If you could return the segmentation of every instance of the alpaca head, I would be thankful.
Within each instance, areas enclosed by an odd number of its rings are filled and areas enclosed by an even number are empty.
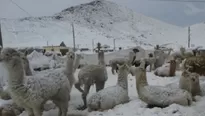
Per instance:
[[[12,66],[12,67],[16,66],[20,64],[22,64],[22,62],[20,52],[19,52],[16,50],[12,48],[6,48],[2,49],[0,57],[1,61],[7,65],[8,66]]]
[[[141,62],[139,67],[136,67],[135,71],[135,75],[137,79],[143,75],[145,72],[146,74],[146,68],[145,67],[146,63],[144,58],[143,60],[139,61]]]
[[[130,68],[127,63],[125,63],[122,65],[117,64],[117,66],[119,70],[119,72],[122,72],[127,75],[130,73]]]
[[[200,75],[196,73],[192,73],[186,70],[182,72],[182,77],[187,79],[191,81],[192,84],[198,84],[199,83],[199,79]]]
[[[72,60],[72,62],[75,58],[75,53],[72,51],[71,51],[67,52],[66,56],[67,54],[67,59],[70,60]]]

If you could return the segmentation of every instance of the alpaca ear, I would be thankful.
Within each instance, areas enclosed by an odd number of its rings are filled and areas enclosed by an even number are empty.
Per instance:
[[[117,66],[118,70],[120,67],[120,65],[118,63]]]
[[[187,77],[188,77],[190,72],[188,70],[184,70],[182,73],[182,76]]]
[[[26,50],[24,53],[25,57],[26,56],[28,55],[28,51]]]

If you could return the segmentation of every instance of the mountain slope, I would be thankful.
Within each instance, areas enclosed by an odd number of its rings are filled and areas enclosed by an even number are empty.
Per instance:
[[[149,47],[153,45],[167,43],[178,43],[182,44],[187,43],[185,39],[179,41],[179,38],[185,38],[180,36],[178,37],[176,33],[184,31],[184,29],[179,27],[170,25],[148,17],[136,13],[131,10],[124,7],[108,1],[102,0],[97,0],[92,2],[68,8],[58,13],[53,16],[39,17],[33,17],[16,20],[2,20],[3,24],[3,34],[4,42],[5,46],[21,47],[32,46],[45,46],[48,42],[48,45],[58,45],[63,40],[68,46],[72,46],[72,35],[71,22],[74,22],[75,26],[76,40],[76,44],[80,47],[92,47],[92,39],[96,42],[100,42],[103,44],[113,45],[113,39],[116,39],[116,43],[117,47],[122,46],[124,47],[137,45],[142,45],[146,47]]]

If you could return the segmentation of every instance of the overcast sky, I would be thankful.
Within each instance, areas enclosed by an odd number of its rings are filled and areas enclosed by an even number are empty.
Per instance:
[[[180,26],[186,26],[198,23],[205,22],[205,2],[201,3],[194,3],[182,2],[184,3],[176,2],[164,2],[148,0],[109,0],[116,2],[116,3],[127,7],[139,13],[158,19],[168,23]],[[79,5],[77,4],[88,2],[93,0],[12,0],[14,1],[28,12],[33,16],[39,16],[52,15],[59,12],[64,9],[69,7],[73,5]],[[27,17],[28,15],[16,6],[9,1],[11,0],[0,0],[0,18],[14,18]]]

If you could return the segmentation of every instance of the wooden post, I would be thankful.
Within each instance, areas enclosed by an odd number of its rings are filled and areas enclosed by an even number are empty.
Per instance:
[[[94,53],[94,39],[92,39],[92,49]]]
[[[191,37],[190,32],[190,25],[188,28],[188,48],[190,48],[190,41]]]
[[[0,44],[3,49],[3,41],[1,28],[1,23],[0,26]]]
[[[73,45],[74,53],[76,51],[75,42],[75,33],[74,28],[74,24],[72,22],[72,26],[73,38]]]
[[[113,39],[113,43],[114,49],[115,52],[116,47],[116,43],[115,45],[116,39]]]

